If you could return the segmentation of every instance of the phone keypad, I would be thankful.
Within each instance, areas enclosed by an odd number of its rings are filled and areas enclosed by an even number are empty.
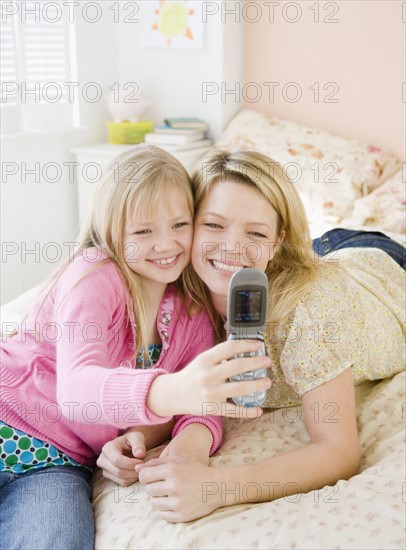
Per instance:
[[[261,356],[265,355],[263,350],[261,349],[262,350],[248,352],[240,354],[238,354],[234,357],[240,358],[241,357],[250,357]]]
[[[266,394],[266,390],[256,392],[242,396],[232,398],[234,403],[241,406],[261,406],[265,402]],[[234,376],[229,380],[238,382],[243,381],[250,381],[256,379],[265,378],[267,375],[267,369],[260,368],[262,369],[250,370]],[[256,351],[248,352],[236,355],[235,358],[265,356],[265,345],[260,350]]]

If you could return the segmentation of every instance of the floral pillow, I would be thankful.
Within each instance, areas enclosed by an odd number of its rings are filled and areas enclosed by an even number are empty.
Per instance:
[[[347,139],[322,130],[310,128],[248,109],[242,109],[227,126],[216,145],[225,149],[254,148],[263,152],[284,166],[286,173],[295,184],[300,192],[308,197],[316,215],[321,215],[330,222],[337,222],[351,216],[355,200],[367,195],[377,188],[402,165],[397,157],[389,152],[353,139]]]
[[[383,231],[391,232],[406,235],[406,163],[403,163],[403,170],[399,169],[396,173],[370,194],[355,201],[351,218],[342,221],[347,225],[351,225],[360,224],[364,226],[368,226],[371,230],[377,229]]]

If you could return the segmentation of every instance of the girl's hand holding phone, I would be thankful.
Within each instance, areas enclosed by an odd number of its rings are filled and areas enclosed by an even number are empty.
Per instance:
[[[216,415],[239,418],[254,418],[262,415],[262,409],[258,407],[243,407],[227,402],[227,399],[256,392],[270,388],[272,382],[268,377],[249,381],[228,382],[229,378],[247,371],[270,367],[271,360],[265,356],[241,357],[234,357],[241,354],[258,351],[261,347],[262,343],[245,340],[232,340],[222,343],[201,354],[196,358],[183,370],[172,374],[158,376],[151,385],[147,401],[147,407],[154,413],[160,416],[171,416],[177,414]]]

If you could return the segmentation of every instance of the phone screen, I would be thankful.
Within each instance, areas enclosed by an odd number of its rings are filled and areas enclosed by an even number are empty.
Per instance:
[[[235,310],[234,321],[235,323],[244,322],[256,322],[260,321],[261,315],[261,290],[241,290],[236,292],[235,298]]]

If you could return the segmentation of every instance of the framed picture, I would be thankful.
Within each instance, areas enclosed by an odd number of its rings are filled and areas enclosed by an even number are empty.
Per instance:
[[[141,13],[144,30],[141,38],[140,45],[146,48],[174,48],[197,49],[203,48],[203,35],[204,25],[202,19],[202,2],[197,0],[193,1],[187,0],[156,0],[142,3]]]

